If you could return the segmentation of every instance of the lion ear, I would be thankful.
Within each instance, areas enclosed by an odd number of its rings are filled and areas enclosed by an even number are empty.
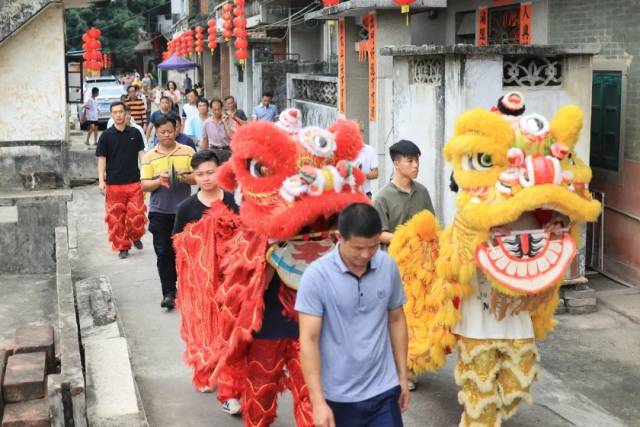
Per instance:
[[[226,191],[231,192],[235,191],[238,185],[238,182],[230,160],[218,168],[216,172],[216,180],[218,185]]]
[[[327,130],[333,133],[336,141],[336,151],[334,156],[336,160],[354,160],[363,147],[363,142],[358,123],[352,120],[339,120],[331,125]]]
[[[580,131],[582,127],[583,119],[583,112],[577,105],[567,105],[558,110],[558,111],[551,123],[551,132],[558,142],[564,144],[571,150],[572,150],[578,139]]]

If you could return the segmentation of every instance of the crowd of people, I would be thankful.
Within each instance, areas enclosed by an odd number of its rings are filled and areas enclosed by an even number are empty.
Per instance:
[[[350,426],[363,417],[371,420],[370,426],[402,426],[400,413],[408,407],[408,390],[415,389],[414,378],[409,378],[406,363],[407,332],[402,310],[405,298],[398,270],[393,261],[380,247],[388,245],[397,227],[423,209],[433,210],[428,190],[416,181],[421,151],[412,141],[402,140],[391,146],[389,151],[394,167],[392,179],[373,198],[371,182],[379,176],[378,153],[366,143],[352,163],[364,173],[365,182],[360,191],[373,200],[372,204],[352,204],[341,213],[337,224],[340,240],[332,258],[323,257],[305,273],[295,307],[299,314],[299,322],[285,322],[291,339],[300,340],[302,368],[313,407],[313,425],[332,426]],[[161,287],[161,307],[172,311],[176,306],[178,276],[173,238],[189,224],[198,221],[212,205],[221,204],[238,214],[239,208],[233,195],[222,190],[216,182],[216,172],[231,156],[230,145],[235,133],[248,123],[267,120],[294,137],[301,128],[301,113],[291,108],[279,114],[270,93],[265,93],[249,118],[232,97],[206,99],[188,83],[183,93],[172,80],[161,92],[147,90],[151,83],[143,81],[140,87],[133,80],[121,100],[111,105],[111,120],[97,142],[99,189],[105,196],[105,220],[111,245],[121,259],[129,258],[132,246],[142,251],[145,226],[152,235]],[[339,305],[350,298],[343,283],[356,280],[359,288],[382,288],[386,297],[371,306],[366,317],[346,317]],[[354,352],[354,361],[373,353],[377,355],[369,372],[348,361],[338,367],[327,359],[331,351]],[[346,325],[350,328],[373,324],[372,332],[382,340],[371,342],[365,339],[346,348],[342,344]],[[220,382],[218,393],[224,411],[233,415],[241,412],[243,395],[236,389],[228,389]],[[327,383],[326,365],[350,380],[346,383],[340,377]],[[277,288],[265,291],[265,301],[270,293],[277,300]],[[92,112],[95,104],[89,100],[86,108]],[[321,327],[320,319],[330,323],[331,327]],[[362,376],[367,378],[367,388],[361,386]],[[333,291],[324,290],[328,284]]]

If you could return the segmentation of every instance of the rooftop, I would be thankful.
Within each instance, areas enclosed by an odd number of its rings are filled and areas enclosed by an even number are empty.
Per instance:
[[[343,17],[363,15],[371,11],[383,9],[397,9],[400,14],[400,6],[392,0],[351,0],[337,4],[339,5],[328,7],[319,10],[305,14],[304,18],[306,21],[311,20],[334,20]],[[411,11],[435,8],[447,8],[447,0],[417,0],[411,7]]]

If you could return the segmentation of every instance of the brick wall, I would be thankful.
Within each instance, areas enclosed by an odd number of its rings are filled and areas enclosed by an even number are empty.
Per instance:
[[[575,43],[588,43],[599,42],[602,48],[599,58],[626,60],[630,65],[628,70],[626,114],[625,159],[640,161],[640,1],[636,0],[549,0],[549,40],[550,44]]]

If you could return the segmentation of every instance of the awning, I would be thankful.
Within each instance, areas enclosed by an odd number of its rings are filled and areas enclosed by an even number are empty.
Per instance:
[[[173,54],[170,58],[164,61],[158,65],[158,68],[162,70],[176,70],[191,69],[196,68],[199,66],[187,59],[177,55],[178,54]]]

